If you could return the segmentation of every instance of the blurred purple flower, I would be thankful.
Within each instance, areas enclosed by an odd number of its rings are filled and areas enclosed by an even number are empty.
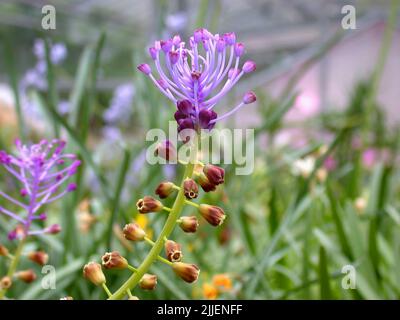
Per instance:
[[[173,14],[168,15],[165,20],[165,22],[167,29],[172,32],[179,32],[183,30],[187,24],[188,20],[188,16],[186,12],[181,11]]]
[[[57,65],[63,62],[67,56],[67,49],[64,43],[57,43],[53,45],[52,45],[50,49],[50,58],[52,63],[56,65]],[[43,39],[36,39],[34,43],[33,50],[34,53],[38,60],[39,61],[45,61],[45,44]]]
[[[163,173],[167,181],[173,181],[175,179],[176,173],[176,166],[171,164],[167,164],[162,167],[163,169]]]
[[[21,104],[24,111],[26,113],[30,116],[38,119],[42,118],[42,113],[38,105],[29,98],[28,93],[29,88],[34,88],[43,91],[47,89],[47,84],[46,71],[47,67],[45,59],[45,47],[43,39],[36,39],[33,48],[33,52],[37,58],[37,62],[34,68],[29,69],[22,78],[19,85],[19,89],[21,93]],[[57,65],[64,61],[67,55],[67,51],[66,46],[62,43],[56,43],[51,48],[50,57],[53,64]],[[61,101],[58,107],[58,111],[62,114],[68,113],[69,105],[67,101]]]
[[[70,110],[70,105],[69,101],[63,100],[59,102],[58,108],[58,112],[62,115],[63,115],[67,114]]]
[[[115,125],[121,123],[126,124],[129,120],[132,113],[132,105],[133,99],[135,92],[134,86],[130,83],[126,83],[118,86],[115,90],[109,108],[104,112],[103,117],[105,121],[109,124]]]
[[[103,136],[107,141],[113,143],[117,141],[121,141],[122,137],[122,134],[119,128],[118,127],[110,126],[105,126],[102,130]]]
[[[330,155],[325,159],[324,164],[324,166],[327,171],[331,171],[335,170],[337,166],[337,162],[333,156],[331,155]]]
[[[55,140],[51,141],[43,140],[40,143],[32,145],[24,145],[17,139],[16,144],[18,155],[14,156],[3,151],[0,151],[0,164],[23,185],[19,191],[21,197],[26,199],[26,201],[21,201],[0,190],[0,195],[14,205],[25,211],[25,216],[21,216],[19,210],[15,212],[0,206],[0,213],[10,217],[22,224],[23,228],[22,237],[47,233],[54,233],[54,226],[39,230],[30,231],[33,220],[46,220],[46,214],[41,210],[43,206],[59,199],[68,193],[77,189],[74,183],[67,184],[62,191],[62,187],[69,178],[76,173],[76,169],[81,164],[74,154],[62,154],[66,144],[63,140]],[[9,238],[14,239],[18,233],[14,230],[10,232]]]

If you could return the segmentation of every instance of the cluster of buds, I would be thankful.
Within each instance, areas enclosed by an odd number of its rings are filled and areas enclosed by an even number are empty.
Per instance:
[[[192,200],[198,197],[199,191],[198,183],[205,192],[215,191],[218,185],[224,183],[224,177],[225,173],[223,168],[210,164],[203,165],[201,171],[197,173],[196,181],[191,178],[186,178],[183,182],[182,187],[184,195],[188,201]],[[200,214],[205,220],[213,226],[218,226],[222,224],[226,217],[226,216],[222,208],[206,204],[197,205],[191,202],[187,202],[197,207]],[[164,210],[169,211],[170,209],[163,206],[163,204],[158,200],[148,195],[137,201],[137,208],[140,213],[158,212]],[[162,199],[169,197],[176,190],[180,190],[180,188],[173,183],[168,181],[159,184],[154,192]],[[190,217],[181,217],[178,221],[179,225],[183,231],[190,233],[196,232],[199,224],[197,219],[194,215]]]
[[[217,186],[224,183],[224,173],[225,175],[224,169],[217,166],[210,164],[208,164],[203,167],[203,171],[198,174],[197,181],[205,192],[215,191]]]
[[[14,279],[19,280],[26,283],[31,283],[37,279],[37,275],[33,269],[27,269],[25,270],[21,270],[17,271],[11,276],[5,276],[0,279],[0,290],[5,290],[9,289],[12,285]],[[35,263],[40,266],[47,264],[49,257],[47,253],[41,250],[39,251],[32,251],[26,254],[26,257],[31,261]],[[4,257],[13,260],[14,256],[10,254],[8,248],[0,244],[0,257]]]

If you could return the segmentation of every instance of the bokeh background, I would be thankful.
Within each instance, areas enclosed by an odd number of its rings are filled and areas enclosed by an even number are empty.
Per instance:
[[[159,276],[159,287],[153,292],[135,292],[140,298],[189,299],[239,298],[250,299],[395,299],[400,297],[400,263],[399,143],[400,59],[399,1],[337,0],[243,1],[239,0],[193,1],[79,0],[63,1],[16,0],[0,2],[1,57],[0,62],[0,148],[12,152],[14,139],[21,135],[28,142],[59,134],[68,141],[70,150],[78,153],[85,163],[77,178],[79,188],[77,194],[48,209],[51,221],[62,223],[63,232],[56,237],[43,237],[29,244],[32,249],[45,248],[57,270],[57,289],[42,290],[39,277],[33,285],[17,284],[12,291],[15,297],[34,299],[58,299],[67,295],[80,299],[105,298],[105,294],[82,278],[82,266],[89,260],[99,260],[103,253],[112,249],[120,250],[136,266],[144,258],[149,249],[146,244],[132,245],[121,240],[121,226],[135,218],[155,238],[163,226],[164,218],[159,215],[137,215],[135,201],[145,194],[153,194],[158,182],[178,178],[182,169],[171,165],[150,167],[145,160],[146,141],[142,138],[150,128],[168,128],[168,121],[173,119],[174,108],[134,66],[148,60],[147,49],[156,39],[168,38],[178,33],[185,39],[198,27],[205,27],[215,33],[234,31],[238,39],[246,45],[246,58],[256,61],[258,70],[241,81],[221,105],[222,110],[234,105],[246,90],[255,90],[259,101],[218,126],[236,128],[254,128],[256,140],[256,168],[251,176],[234,176],[234,165],[225,167],[227,174],[226,185],[212,195],[203,195],[201,200],[220,204],[230,214],[226,224],[217,230],[202,223],[198,234],[188,236],[176,230],[173,237],[184,246],[185,259],[196,263],[203,269],[199,281],[193,285],[183,283],[173,276],[166,266],[155,264],[151,271]],[[45,31],[41,27],[41,8],[48,3],[54,5],[57,13],[56,30]],[[356,30],[344,30],[341,25],[343,5],[353,5],[356,9]],[[353,265],[356,271],[356,288],[348,290],[342,286],[344,265]],[[130,274],[124,271],[107,273],[110,289],[116,290]],[[13,227],[13,222],[0,215],[0,242],[13,246],[7,239],[7,230]],[[12,191],[15,186],[2,169],[0,187]],[[6,264],[0,260],[0,274],[4,273]]]

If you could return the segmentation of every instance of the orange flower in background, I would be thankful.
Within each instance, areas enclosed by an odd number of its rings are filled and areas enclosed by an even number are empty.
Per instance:
[[[219,289],[228,290],[232,289],[232,282],[231,277],[227,274],[215,274],[213,278],[213,285],[219,288]]]
[[[211,300],[215,300],[218,296],[218,289],[213,285],[209,283],[205,283],[202,285],[203,293],[204,298]]]

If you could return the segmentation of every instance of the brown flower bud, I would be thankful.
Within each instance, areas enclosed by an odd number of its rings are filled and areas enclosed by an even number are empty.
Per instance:
[[[12,283],[12,281],[10,277],[6,276],[5,275],[2,279],[1,277],[0,284],[0,289],[9,289],[11,287]]]
[[[199,225],[199,224],[198,220],[196,216],[184,216],[179,219],[179,225],[184,232],[190,233],[194,233],[196,232]]]
[[[90,281],[97,286],[101,285],[105,283],[106,283],[106,279],[100,264],[95,262],[90,262],[84,266],[83,271],[84,277]]]
[[[204,217],[203,218],[213,226],[218,226],[222,224],[226,217],[226,216],[222,208],[215,206],[204,204],[200,204],[199,209],[200,214]]]
[[[177,158],[177,152],[175,147],[171,141],[167,140],[165,140],[158,145],[155,151],[155,155],[160,157],[168,161],[175,161]]]
[[[166,255],[168,260],[172,262],[177,262],[181,261],[183,255],[181,249],[181,245],[171,240],[167,240],[165,243],[165,249]]]
[[[167,198],[174,190],[174,184],[171,182],[163,182],[159,184],[155,191],[156,194],[162,199]]]
[[[185,197],[190,200],[191,199],[197,198],[198,194],[198,187],[195,181],[192,179],[187,178],[187,179],[184,180],[183,187]]]
[[[115,251],[111,252],[109,252],[104,254],[102,258],[102,264],[104,268],[109,269],[124,269],[128,267],[128,262],[125,258],[121,256],[119,252]]]
[[[144,274],[139,283],[140,287],[145,290],[152,290],[156,287],[157,283],[157,277],[156,275],[146,274],[148,273]]]
[[[181,262],[175,262],[171,265],[175,273],[186,282],[191,283],[197,281],[200,272],[199,268],[195,265]]]
[[[138,200],[136,204],[138,211],[141,213],[158,212],[162,210],[163,208],[163,204],[159,201],[150,196],[146,196],[141,199]]]
[[[32,269],[27,269],[29,270],[25,270],[17,272],[16,275],[19,280],[21,280],[26,283],[30,283],[34,281],[37,277],[35,273]]]
[[[206,176],[210,182],[211,183],[215,185],[218,185],[224,183],[224,173],[225,173],[224,169],[217,166],[210,164],[208,164],[204,166],[203,171]]]
[[[215,191],[216,189],[216,185],[212,184],[203,172],[201,172],[197,178],[197,181],[205,192]]]
[[[5,246],[1,245],[0,246],[0,256],[7,256],[9,255],[9,251],[8,250]]]
[[[28,253],[28,258],[32,261],[36,263],[41,266],[47,264],[49,257],[47,253],[43,251],[35,251]]]
[[[131,223],[126,225],[125,226],[123,230],[124,237],[128,240],[135,241],[143,241],[146,235],[145,231],[136,223]]]

